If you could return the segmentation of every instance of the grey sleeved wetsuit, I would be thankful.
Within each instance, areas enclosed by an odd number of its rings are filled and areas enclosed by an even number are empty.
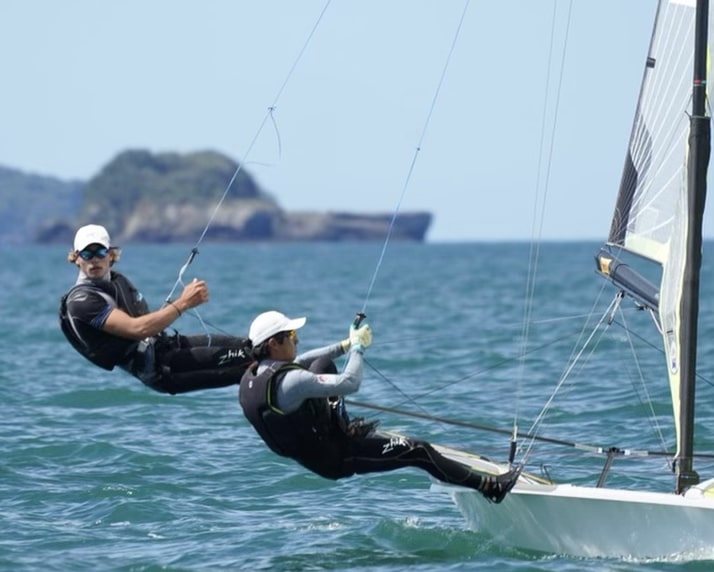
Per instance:
[[[276,391],[276,406],[286,413],[296,411],[305,399],[347,395],[356,392],[360,386],[363,374],[363,357],[360,352],[351,351],[345,368],[342,373],[334,374],[317,374],[307,370],[297,369],[286,372]],[[309,351],[297,356],[294,362],[304,367],[308,367],[315,360],[322,357],[334,359],[344,354],[341,342]],[[264,360],[260,365],[258,373],[274,364],[274,360]]]

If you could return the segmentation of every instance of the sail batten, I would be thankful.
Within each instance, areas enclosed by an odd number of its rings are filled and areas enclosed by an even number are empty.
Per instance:
[[[669,249],[667,245],[674,220],[672,213],[685,181],[686,144],[688,129],[688,110],[691,101],[690,78],[693,64],[694,30],[694,7],[691,3],[671,1],[663,4],[658,14],[658,22],[652,38],[623,174],[616,208],[611,227],[609,242],[621,246],[634,253],[664,265],[667,261]]]

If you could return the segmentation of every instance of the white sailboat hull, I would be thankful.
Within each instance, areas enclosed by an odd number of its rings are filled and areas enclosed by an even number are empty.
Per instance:
[[[521,480],[504,501],[498,505],[490,503],[480,494],[468,489],[439,483],[432,485],[434,489],[448,492],[472,528],[492,536],[499,544],[547,553],[587,557],[667,557],[683,555],[689,559],[714,558],[714,497],[706,496],[703,491],[714,484],[711,480],[690,491],[685,496],[663,493],[564,485],[549,485]]]
[[[490,503],[479,493],[470,489],[438,482],[432,484],[432,490],[448,493],[466,520],[469,527],[490,536],[500,545],[552,554],[586,557],[614,557],[653,558],[682,557],[689,559],[714,559],[714,478],[689,489],[685,495],[550,483],[534,475],[523,473],[512,490],[500,504]],[[507,471],[508,467],[483,457],[447,447],[435,445],[441,453],[480,472],[498,474]]]

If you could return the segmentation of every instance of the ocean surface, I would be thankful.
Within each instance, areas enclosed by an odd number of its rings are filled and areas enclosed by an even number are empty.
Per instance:
[[[105,372],[86,362],[65,341],[57,325],[59,296],[75,281],[76,269],[65,261],[66,249],[56,246],[2,247],[0,273],[0,571],[197,571],[228,570],[453,571],[713,570],[714,554],[654,560],[569,558],[498,547],[482,532],[470,530],[447,494],[430,490],[430,477],[414,468],[329,482],[268,451],[243,417],[237,402],[237,386],[171,397],[155,393],[121,371]],[[309,318],[300,335],[301,350],[343,339],[356,312],[365,310],[375,333],[363,384],[355,400],[508,430],[516,414],[521,430],[529,430],[561,378],[590,313],[611,300],[615,292],[594,271],[595,242],[541,244],[533,288],[528,287],[530,244],[390,244],[379,264],[382,243],[340,244],[203,245],[184,277],[207,279],[212,299],[194,315],[185,315],[174,325],[185,334],[209,329],[244,335],[254,315],[269,308]],[[659,449],[673,445],[662,355],[648,343],[658,343],[648,316],[627,306],[627,326],[643,337],[629,336],[619,318],[559,391],[538,430],[544,436],[593,445]],[[383,427],[504,460],[508,455],[508,436],[353,405],[352,414],[381,419]],[[156,309],[170,292],[191,245],[127,245],[117,268],[129,275]],[[705,262],[702,302],[700,370],[696,443],[706,451],[714,450],[714,265]],[[595,484],[604,459],[535,444],[528,457],[528,470],[539,473],[542,462],[554,479]],[[641,462],[617,460],[608,482],[618,486],[670,488],[673,481],[663,458]],[[643,352],[638,368],[618,365],[634,345]],[[644,404],[638,371],[646,378],[652,409]],[[701,475],[714,475],[712,463],[696,462]],[[534,291],[534,304],[524,306],[528,289]]]

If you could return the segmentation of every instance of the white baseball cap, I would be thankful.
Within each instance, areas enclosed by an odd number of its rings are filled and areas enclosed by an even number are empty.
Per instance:
[[[249,337],[253,346],[257,346],[276,334],[280,332],[295,330],[301,328],[306,322],[306,317],[301,317],[292,319],[277,311],[267,311],[259,315],[252,321],[249,331]]]
[[[106,248],[110,248],[110,237],[105,227],[98,225],[91,224],[82,227],[77,230],[74,240],[74,247],[75,251],[80,251],[92,244],[100,244]]]

